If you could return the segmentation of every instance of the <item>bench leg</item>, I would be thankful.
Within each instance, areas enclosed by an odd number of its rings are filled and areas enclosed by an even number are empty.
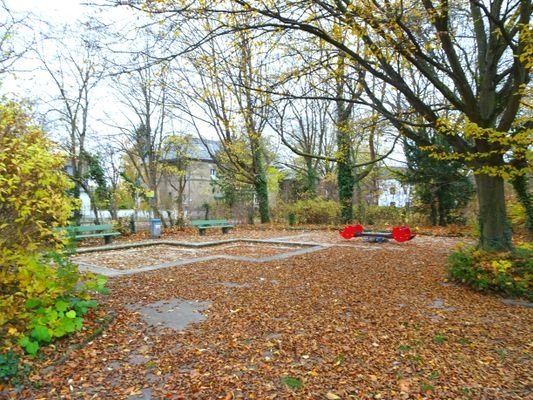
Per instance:
[[[200,228],[198,229],[199,233],[200,236],[204,236],[205,232],[205,229]]]
[[[228,233],[229,229],[230,228],[225,227],[224,228],[220,228],[222,229],[222,233],[224,234]]]
[[[112,236],[104,236],[104,240],[105,244],[111,244],[112,238]]]

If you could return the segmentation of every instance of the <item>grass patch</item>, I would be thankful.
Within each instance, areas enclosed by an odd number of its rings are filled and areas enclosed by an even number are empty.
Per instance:
[[[302,388],[303,386],[303,382],[301,379],[294,377],[289,376],[285,376],[281,378],[282,383],[288,387],[290,389],[296,391]]]
[[[533,246],[523,245],[512,252],[498,253],[491,253],[478,250],[474,248],[466,248],[451,255],[448,261],[448,275],[450,280],[464,284],[476,290],[502,294],[506,296],[526,298],[533,302]]]

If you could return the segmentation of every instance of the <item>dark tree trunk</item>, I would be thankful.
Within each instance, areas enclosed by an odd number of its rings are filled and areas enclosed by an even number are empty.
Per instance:
[[[438,222],[438,214],[437,209],[436,198],[432,195],[430,203],[430,215],[431,225],[433,226],[437,226]]]
[[[270,221],[269,205],[268,192],[268,186],[266,177],[263,171],[263,173],[257,175],[255,185],[255,191],[257,196],[259,208],[260,219],[261,223],[269,223]]]
[[[91,203],[91,207],[95,218],[94,221],[95,224],[98,225],[100,224],[100,220],[98,210],[94,196],[90,195],[89,196]]]
[[[353,194],[354,182],[351,163],[347,163],[343,161],[339,161],[337,164],[338,172],[339,200],[341,208],[341,223],[346,224],[353,222],[353,209],[352,205],[353,201]]]
[[[480,236],[479,245],[481,249],[489,251],[508,251],[512,250],[512,234],[511,227],[507,218],[504,193],[504,180],[500,177],[496,177],[478,173],[475,177],[479,209],[479,222]]]
[[[269,223],[270,221],[269,201],[268,190],[268,185],[265,162],[262,146],[262,143],[257,139],[259,135],[254,135],[253,145],[254,152],[253,153],[253,164],[255,171],[254,182],[254,187],[259,207],[260,221],[262,223]]]
[[[72,191],[73,195],[73,197],[79,201],[80,201],[79,207],[76,207],[73,212],[72,217],[72,224],[78,226],[80,225],[82,216],[81,209],[81,198],[80,200],[81,189],[79,184],[75,184],[75,185]]]
[[[306,168],[306,186],[305,190],[307,194],[311,197],[316,196],[317,186],[316,188],[317,179],[317,175],[316,168],[313,164],[313,160],[308,157],[305,158]]]

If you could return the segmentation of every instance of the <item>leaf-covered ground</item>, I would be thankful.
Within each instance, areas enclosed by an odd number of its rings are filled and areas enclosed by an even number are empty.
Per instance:
[[[111,294],[102,300],[105,310],[113,311],[116,316],[104,333],[74,352],[62,363],[30,376],[32,383],[16,395],[17,399],[339,399],[530,399],[533,387],[533,309],[504,303],[497,297],[487,296],[447,283],[444,263],[447,255],[462,239],[419,237],[408,243],[367,244],[360,240],[343,241],[336,232],[313,232],[294,240],[330,242],[332,247],[288,259],[258,264],[225,260],[191,265],[110,279]],[[128,304],[144,305],[175,298],[210,302],[206,320],[181,331],[147,325]],[[302,235],[306,232],[238,231],[225,237],[268,237]]]

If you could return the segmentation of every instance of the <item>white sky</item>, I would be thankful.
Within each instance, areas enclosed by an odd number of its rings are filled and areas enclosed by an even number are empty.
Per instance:
[[[38,21],[46,22],[53,27],[61,27],[67,24],[77,27],[77,21],[82,21],[88,16],[97,17],[99,21],[114,22],[118,26],[130,29],[136,26],[135,19],[146,18],[146,14],[136,12],[127,7],[115,7],[86,5],[94,1],[62,0],[4,0],[7,7],[17,20],[22,18],[27,27],[19,27],[14,40],[29,41],[33,36],[40,37],[39,33],[48,30],[47,25]],[[41,106],[36,108],[42,112],[50,107],[43,104],[57,95],[57,88],[52,82],[50,77],[46,72],[39,70],[41,63],[31,51],[15,65],[15,72],[2,77],[0,89],[0,94],[6,94],[10,97],[27,99],[37,105]],[[109,111],[118,109],[108,84],[101,84],[92,91],[92,107],[90,113],[92,131],[109,133],[109,127],[100,122],[111,114],[115,123],[119,124],[123,116],[119,113]],[[57,50],[54,46],[44,44],[41,53],[53,60]],[[61,42],[65,47],[72,46],[77,46],[79,42],[69,37],[64,37]],[[83,25],[79,24],[81,32]]]
[[[116,22],[122,26],[130,28],[136,25],[135,21],[146,16],[135,12],[127,7],[115,7],[87,5],[87,3],[105,3],[105,0],[4,0],[7,7],[17,16],[31,13],[33,17],[47,22],[55,26],[60,26],[66,23],[72,23],[86,16],[96,16],[101,20]],[[19,97],[36,98],[45,98],[58,89],[53,87],[45,73],[32,71],[34,72],[19,72],[4,79],[0,88],[0,93],[11,93]],[[99,104],[99,108],[92,110],[93,124],[93,131],[108,131],[109,127],[97,121],[108,117],[109,111],[117,108],[113,101],[108,87],[102,86],[96,92],[97,99],[93,104]],[[37,67],[37,60],[29,61],[19,64],[19,69],[30,71]],[[118,114],[115,123],[119,123],[120,115]],[[213,137],[215,133],[206,136]],[[399,154],[394,155],[401,158]]]
[[[70,20],[80,17],[88,10],[88,6],[82,6],[80,1],[74,0],[5,0],[7,7],[14,12],[30,12],[50,22],[58,22]]]

